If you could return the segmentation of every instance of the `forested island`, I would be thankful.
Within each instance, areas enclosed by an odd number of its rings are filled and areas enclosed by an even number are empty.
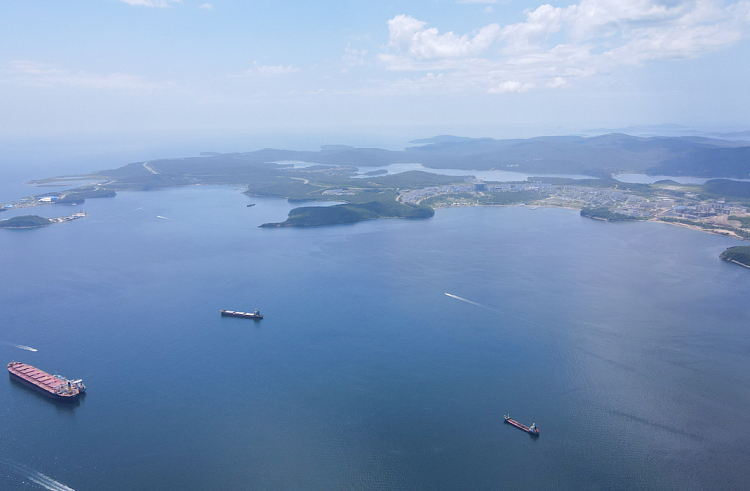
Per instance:
[[[4,220],[0,220],[0,228],[7,229],[30,229],[43,227],[54,224],[68,222],[82,218],[88,215],[86,213],[81,211],[68,216],[46,218],[35,215],[29,215],[19,216]]]
[[[430,206],[404,204],[394,201],[374,201],[360,204],[343,204],[324,207],[317,206],[311,207],[302,207],[291,210],[286,221],[278,223],[267,223],[260,227],[302,227],[344,224],[380,218],[407,218],[411,219],[428,218],[434,216],[434,211]]]
[[[750,268],[750,246],[736,246],[726,249],[722,254],[721,252],[720,258],[723,260],[735,263]]]
[[[34,215],[27,215],[23,216],[19,216],[4,220],[0,220],[0,228],[11,229],[20,229],[37,228],[47,226],[53,223],[50,219]]]

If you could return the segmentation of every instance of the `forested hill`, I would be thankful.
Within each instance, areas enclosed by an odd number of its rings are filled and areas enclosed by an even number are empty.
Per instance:
[[[210,153],[203,157],[180,159],[169,159],[147,162],[153,172],[140,163],[99,173],[110,178],[152,181],[157,180],[153,174],[169,175],[172,180],[179,175],[194,175],[207,176],[249,174],[257,175],[272,170],[264,165],[269,162],[300,161],[339,166],[383,166],[395,163],[418,163],[431,168],[448,168],[468,170],[504,170],[534,173],[579,174],[606,176],[619,172],[737,178],[750,178],[750,142],[691,137],[655,137],[645,138],[619,134],[609,134],[590,138],[574,136],[505,140],[486,138],[477,139],[447,136],[442,136],[414,141],[417,145],[398,151],[370,148],[356,148],[338,145],[325,146],[319,151],[299,151],[267,149],[243,153],[225,154]]]

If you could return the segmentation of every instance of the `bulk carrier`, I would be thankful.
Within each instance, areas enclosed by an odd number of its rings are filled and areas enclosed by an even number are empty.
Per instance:
[[[508,414],[504,416],[505,423],[509,424],[526,432],[534,436],[539,436],[539,431],[534,423],[529,427],[518,422],[512,419]]]
[[[263,315],[257,309],[252,313],[245,312],[226,310],[220,310],[221,316],[236,317],[255,319],[263,319]]]
[[[11,362],[7,366],[11,378],[38,391],[51,398],[60,401],[75,401],[81,393],[85,393],[86,388],[82,380],[69,380],[59,375],[52,375],[29,365],[18,362]]]

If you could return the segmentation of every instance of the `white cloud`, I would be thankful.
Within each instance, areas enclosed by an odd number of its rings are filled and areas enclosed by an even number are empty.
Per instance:
[[[121,1],[130,5],[138,6],[153,7],[164,8],[168,7],[172,3],[181,3],[182,0],[121,0]]]
[[[271,66],[259,65],[255,67],[259,74],[268,76],[271,75],[278,75],[291,73],[298,72],[299,68],[292,67],[291,65],[285,66],[281,65],[275,66]]]
[[[499,33],[501,27],[497,24],[491,24],[480,29],[472,36],[466,34],[460,37],[452,32],[440,35],[437,28],[424,29],[426,23],[405,15],[398,15],[388,21],[390,36],[389,46],[395,47],[401,52],[417,58],[426,59],[460,57],[476,54],[490,46]]]
[[[555,77],[555,78],[549,81],[546,85],[547,87],[552,88],[559,88],[565,86],[567,83],[565,79],[561,77]]]
[[[143,91],[153,91],[175,87],[174,82],[156,83],[148,81],[139,76],[119,73],[101,74],[82,71],[76,72],[59,68],[52,65],[38,63],[30,61],[13,61],[7,73],[14,82],[23,85],[42,87],[64,86],[74,88],[112,90]]]
[[[439,34],[437,28],[428,28],[427,23],[405,15],[398,15],[388,21],[390,38],[387,49],[377,55],[378,60],[390,71],[444,72],[440,85],[416,75],[408,85],[403,79],[394,84],[399,87],[427,86],[446,91],[478,90],[494,93],[524,92],[536,87],[558,88],[574,83],[579,78],[609,73],[621,66],[642,64],[659,60],[693,58],[731,46],[750,35],[750,3],[746,0],[726,5],[720,0],[581,0],[578,4],[560,8],[547,4],[526,12],[524,21],[504,26],[491,24],[471,33],[460,36],[451,32]],[[491,3],[473,1],[465,3]]]
[[[524,83],[517,81],[505,81],[496,86],[489,89],[488,90],[489,93],[497,94],[510,93],[518,93],[525,92],[532,88],[533,88],[533,84],[528,83]]]
[[[535,10],[527,14],[527,20],[521,23],[505,26],[501,32],[501,38],[507,43],[506,52],[515,52],[526,49],[548,39],[550,35],[558,31],[562,25],[562,9],[553,7],[547,4],[539,7]]]
[[[197,8],[202,9],[211,10],[213,7],[211,3],[206,3],[199,5],[199,7]]]
[[[246,70],[239,75],[233,75],[236,77],[248,77],[256,75],[265,76],[270,76],[281,75],[298,72],[300,69],[290,65],[286,66],[281,65],[275,66],[260,65],[255,61],[253,68]]]
[[[342,57],[342,61],[349,66],[364,65],[365,63],[364,59],[368,52],[369,51],[363,50],[358,50],[348,45],[344,50],[344,54]]]

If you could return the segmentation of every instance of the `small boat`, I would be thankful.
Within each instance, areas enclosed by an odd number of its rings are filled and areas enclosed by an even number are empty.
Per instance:
[[[226,310],[220,310],[222,316],[235,317],[255,319],[263,319],[263,315],[257,309],[252,313],[245,312]]]
[[[252,204],[247,204],[247,207],[251,207],[255,206],[255,203],[250,203]]]
[[[529,427],[518,422],[512,419],[508,414],[504,416],[505,423],[509,424],[526,432],[534,436],[539,436],[539,431],[534,423]]]

